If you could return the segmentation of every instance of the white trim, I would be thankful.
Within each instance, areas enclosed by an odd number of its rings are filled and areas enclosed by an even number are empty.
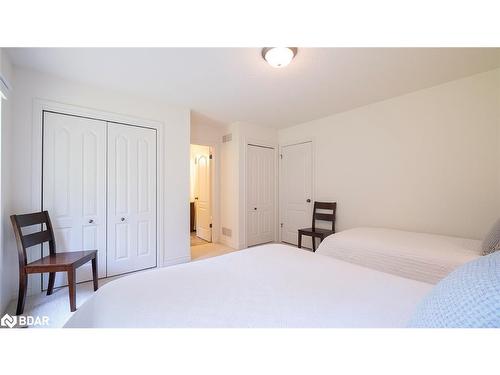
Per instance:
[[[186,263],[191,261],[191,257],[190,255],[188,256],[184,256],[175,258],[171,258],[167,260],[163,263],[163,267],[171,266],[174,265],[179,264]]]
[[[164,169],[163,165],[164,155],[164,123],[159,121],[118,114],[101,110],[93,109],[36,98],[33,100],[32,127],[33,132],[32,145],[32,201],[31,206],[33,211],[39,211],[41,208],[42,183],[42,118],[43,111],[50,111],[63,113],[69,115],[88,117],[104,121],[151,128],[157,130],[157,264],[156,268],[170,264],[171,260],[165,261],[164,230],[164,219],[165,213],[164,204]],[[41,277],[29,281],[33,289],[31,290],[42,290]]]
[[[280,156],[283,152],[283,148],[286,147],[306,143],[311,143],[311,158],[312,168],[311,172],[312,176],[311,186],[312,202],[314,202],[316,193],[315,188],[315,149],[315,139],[311,137],[308,137],[290,141],[280,144],[279,149]],[[283,177],[282,178],[281,157],[278,157],[279,169],[279,207],[278,230],[279,232],[278,241],[282,243],[282,235],[281,224],[283,217],[283,213],[282,211],[283,205],[282,201],[283,197],[283,193],[281,189]]]
[[[278,215],[277,213],[279,209],[279,180],[278,169],[279,165],[278,156],[278,150],[279,146],[277,142],[264,141],[248,137],[244,137],[243,164],[243,171],[244,169],[242,185],[243,183],[243,213],[242,218],[243,222],[239,229],[243,229],[240,235],[240,247],[246,248],[248,247],[247,236],[247,162],[247,154],[248,146],[250,145],[266,147],[274,150],[274,158],[275,162],[274,175],[274,186],[275,192],[273,212],[273,219],[275,226],[273,236],[273,240],[277,242],[279,229],[279,222],[277,221]]]

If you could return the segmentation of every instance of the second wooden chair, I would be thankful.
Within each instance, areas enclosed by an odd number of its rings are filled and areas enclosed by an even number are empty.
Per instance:
[[[312,238],[312,247],[313,251],[316,251],[316,238],[320,238],[320,244],[322,240],[328,236],[335,233],[335,224],[336,206],[336,202],[314,202],[312,220],[312,227],[308,228],[298,229],[298,247],[301,248],[302,244],[302,235],[309,236]],[[331,229],[316,228],[316,220],[321,221],[331,222]],[[317,212],[321,210],[331,211],[329,213],[325,213]]]

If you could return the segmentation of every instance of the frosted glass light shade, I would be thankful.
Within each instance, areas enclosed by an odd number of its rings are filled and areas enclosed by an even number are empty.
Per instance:
[[[269,48],[264,48],[262,53],[263,58],[272,66],[277,68],[281,68],[289,64],[292,60],[296,54],[298,48],[284,47],[273,47]]]

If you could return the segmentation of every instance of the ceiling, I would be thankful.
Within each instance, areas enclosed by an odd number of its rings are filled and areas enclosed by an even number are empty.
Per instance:
[[[278,128],[294,125],[470,75],[500,67],[500,49],[470,48],[300,48],[296,57],[288,67],[280,69],[272,68],[261,58],[261,48],[15,48],[7,50],[14,64],[72,80],[149,97],[154,97],[172,105],[190,108],[201,116],[223,123],[241,121]]]

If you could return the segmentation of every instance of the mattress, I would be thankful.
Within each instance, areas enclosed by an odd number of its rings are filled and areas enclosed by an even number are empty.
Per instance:
[[[457,267],[480,256],[480,249],[481,241],[461,238],[380,228],[354,228],[337,233],[326,238],[318,248],[317,253],[396,275],[416,280],[434,284],[443,278]]]
[[[402,278],[282,244],[268,244],[209,259],[133,274],[111,282],[101,288],[70,318],[65,327],[236,327],[405,327],[418,302],[433,288],[430,284]]]

